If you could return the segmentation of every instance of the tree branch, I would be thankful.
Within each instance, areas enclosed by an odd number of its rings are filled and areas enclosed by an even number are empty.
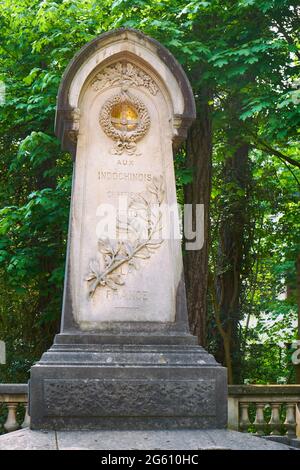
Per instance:
[[[261,150],[266,151],[271,154],[278,157],[279,158],[300,169],[300,162],[299,162],[293,158],[288,156],[277,150],[272,147],[259,139],[255,138],[254,142],[257,148]]]

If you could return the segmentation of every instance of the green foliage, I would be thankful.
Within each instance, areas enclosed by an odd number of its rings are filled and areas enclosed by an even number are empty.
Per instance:
[[[0,368],[0,381],[25,381],[29,366],[49,345],[58,327],[61,303],[71,181],[72,162],[70,156],[62,152],[53,132],[57,90],[64,70],[71,58],[85,43],[106,30],[124,26],[137,28],[156,38],[172,51],[187,72],[193,87],[199,116],[202,108],[202,89],[208,89],[214,130],[212,204],[211,269],[217,252],[220,211],[226,206],[228,218],[237,198],[244,198],[251,221],[247,229],[242,282],[241,305],[244,320],[240,324],[241,335],[248,345],[261,341],[259,336],[269,329],[263,318],[273,318],[272,342],[276,342],[279,329],[285,328],[284,340],[289,342],[296,332],[290,320],[296,316],[295,279],[295,258],[299,250],[299,171],[289,163],[286,157],[298,162],[299,95],[297,78],[299,73],[298,4],[293,0],[204,0],[65,0],[61,1],[39,0],[2,0],[0,9],[0,78],[6,85],[5,104],[0,107],[0,287],[0,337],[7,341],[9,356],[8,365]],[[223,162],[233,153],[241,138],[251,147],[251,182],[249,193],[245,194],[238,186],[222,179]],[[185,168],[185,154],[183,149],[176,157],[179,202],[183,203],[183,186],[191,181],[194,173]],[[245,378],[276,380],[267,368],[257,370],[245,354]],[[253,338],[245,324],[248,318],[258,317],[257,332]],[[213,308],[210,304],[210,348],[215,348]],[[289,299],[281,301],[278,297],[284,285],[289,285]]]
[[[246,383],[259,384],[293,383],[295,378],[294,375],[294,369],[291,363],[288,351],[285,345],[279,346],[277,343],[256,343],[248,345],[245,356],[246,356],[243,373],[246,381]]]

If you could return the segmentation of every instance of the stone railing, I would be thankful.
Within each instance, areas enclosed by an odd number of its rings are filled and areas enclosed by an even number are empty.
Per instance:
[[[230,429],[237,430],[244,432],[252,432],[258,435],[266,435],[271,434],[274,436],[285,434],[292,438],[296,436],[300,439],[300,385],[233,385],[228,387],[228,426]],[[28,389],[26,384],[0,384],[0,417],[4,407],[7,407],[7,417],[2,429],[0,423],[0,435],[3,430],[9,432],[29,426],[30,419],[28,414],[27,397]],[[19,416],[22,416],[20,423]],[[19,409],[23,407],[23,412]]]
[[[252,432],[258,435],[269,435],[276,436],[285,435],[291,438],[300,437],[300,385],[231,385],[228,390],[228,426],[230,429],[237,430],[244,432]]]
[[[7,409],[7,416],[2,428],[1,422],[0,425],[0,435],[3,431],[3,427],[6,432],[14,431],[20,428],[24,428],[29,426],[30,419],[28,413],[28,388],[26,384],[0,384],[0,417],[5,408]],[[19,416],[21,416],[22,423],[19,422]]]

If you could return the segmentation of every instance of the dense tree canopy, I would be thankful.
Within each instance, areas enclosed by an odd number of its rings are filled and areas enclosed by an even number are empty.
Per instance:
[[[280,376],[291,382],[296,379],[290,359],[290,345],[297,334],[297,262],[300,252],[300,214],[299,101],[299,34],[300,10],[295,0],[134,0],[43,0],[0,0],[0,79],[6,88],[0,107],[0,339],[7,341],[8,365],[0,368],[0,381],[25,381],[30,365],[50,344],[59,326],[72,170],[71,156],[61,151],[53,130],[57,90],[65,67],[76,52],[88,41],[107,30],[124,26],[137,28],[157,39],[172,51],[187,72],[196,97],[197,119],[190,132],[186,146],[175,157],[179,201],[205,204],[206,241],[202,251],[184,253],[191,331],[228,367],[230,381],[276,382]]]

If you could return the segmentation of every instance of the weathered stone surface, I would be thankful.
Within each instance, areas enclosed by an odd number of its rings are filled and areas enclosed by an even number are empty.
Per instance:
[[[11,395],[18,394],[27,394],[28,392],[28,388],[27,384],[21,384],[5,383],[1,383],[0,386],[0,395],[9,394],[13,394]]]
[[[118,380],[80,379],[66,380],[45,380],[44,382],[44,391],[46,410],[46,414],[52,416],[66,414],[70,416],[121,416],[127,417],[140,416],[158,416],[162,417],[173,416],[214,416],[216,412],[215,391],[215,380],[194,380],[180,381],[174,380]]]
[[[57,450],[55,431],[35,431],[27,429],[23,429],[0,436],[0,450]]]
[[[300,450],[300,438],[292,437],[290,437],[286,435],[281,436],[275,435],[271,435],[267,436],[263,436],[261,437],[268,441],[272,441],[280,443]]]
[[[0,437],[0,450],[85,450],[289,450],[288,446],[238,432],[223,430],[186,430],[144,431],[64,431],[44,433],[40,431],[27,430],[17,431]]]
[[[31,371],[31,398],[30,403],[31,425],[33,429],[45,428],[68,429],[86,428],[113,429],[182,428],[194,428],[225,427],[227,419],[226,382],[226,371],[218,365],[212,357],[200,347],[188,345],[126,345],[79,344],[75,345],[60,345],[46,353],[41,360]]]
[[[31,425],[33,429],[45,428],[66,429],[125,429],[194,428],[225,427],[227,422],[226,371],[201,347],[180,342],[176,344],[78,344],[57,344],[44,354],[41,361],[31,369],[31,398],[30,403]]]

